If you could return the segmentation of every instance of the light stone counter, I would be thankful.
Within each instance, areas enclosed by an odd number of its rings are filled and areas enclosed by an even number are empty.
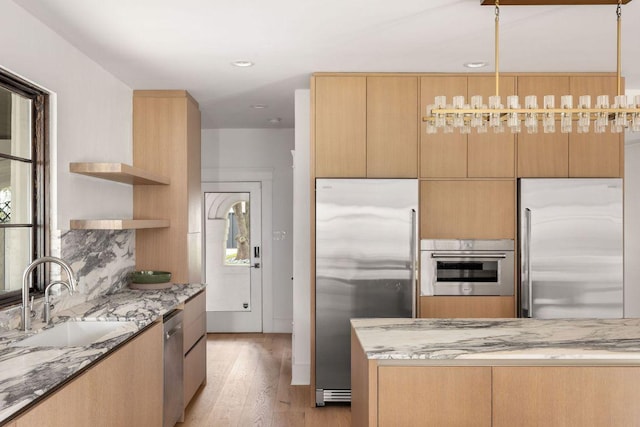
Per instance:
[[[352,319],[351,323],[358,339],[368,359],[387,360],[417,360],[436,363],[441,362],[466,364],[501,363],[515,364],[525,361],[541,364],[560,364],[564,361],[574,364],[640,364],[640,319],[594,319],[550,320],[528,319]]]
[[[39,399],[66,381],[75,376],[158,319],[204,289],[206,284],[177,284],[166,290],[133,290],[126,288],[114,294],[97,298],[64,311],[52,319],[54,324],[69,320],[84,321],[133,321],[135,326],[123,329],[116,335],[111,335],[89,346],[60,348],[52,347],[13,347],[12,343],[34,334],[45,325],[41,322],[33,323],[33,331],[27,332],[13,331],[0,335],[0,425],[14,417],[22,409],[37,403]]]

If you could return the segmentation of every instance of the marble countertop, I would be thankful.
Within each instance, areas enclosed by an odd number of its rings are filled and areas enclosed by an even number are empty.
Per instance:
[[[79,321],[106,321],[113,320],[134,322],[127,327],[118,330],[118,334],[111,334],[100,341],[84,347],[13,347],[13,343],[34,334],[45,326],[43,322],[34,322],[30,332],[12,331],[0,335],[0,424],[53,389],[81,371],[156,320],[205,288],[205,284],[177,284],[168,289],[162,290],[134,290],[126,288],[114,294],[100,297],[59,313],[52,321],[55,324],[70,320]]]
[[[368,358],[388,361],[413,360],[428,364],[452,363],[457,364],[601,364],[640,364],[640,319],[558,319],[550,320],[528,319],[352,319],[351,324]]]

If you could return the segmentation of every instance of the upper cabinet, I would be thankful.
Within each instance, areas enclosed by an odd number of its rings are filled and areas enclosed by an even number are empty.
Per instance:
[[[366,140],[367,120],[366,77],[354,76],[320,76],[315,78],[315,176],[320,177],[366,177]]]
[[[462,134],[456,130],[452,133],[444,133],[441,129],[435,134],[426,134],[426,124],[422,122],[421,133],[420,177],[428,178],[513,178],[515,174],[515,136],[509,132],[495,133],[490,130],[483,135],[474,130],[469,134]],[[468,100],[475,95],[481,95],[487,104],[489,96],[495,95],[495,78],[488,76],[430,76],[421,78],[421,113],[425,115],[427,106],[434,103],[435,96],[442,95],[447,97],[447,102],[451,104],[453,96],[463,96]],[[500,95],[505,104],[507,96],[515,94],[515,77],[500,77]]]
[[[568,177],[569,155],[569,134],[560,133],[558,121],[556,133],[545,134],[540,126],[537,134],[529,134],[524,129],[518,136],[518,160],[517,165],[519,177]],[[536,95],[540,107],[542,107],[543,97],[547,95],[554,95],[557,105],[559,105],[560,97],[569,93],[569,76],[523,76],[518,78],[518,92],[521,102],[529,95]]]
[[[314,81],[315,145],[315,177],[367,178],[417,178],[418,160],[418,80],[416,76],[315,76]]]
[[[520,133],[512,134],[508,128],[501,134],[490,129],[482,135],[473,129],[470,134],[462,134],[456,129],[451,134],[440,130],[435,134],[426,134],[426,125],[421,119],[426,113],[427,106],[434,103],[436,95],[445,95],[449,104],[454,96],[464,96],[468,102],[473,95],[481,95],[485,104],[495,92],[495,76],[474,74],[463,75],[393,74],[326,74],[315,75],[312,80],[314,160],[315,178],[404,178],[447,179],[469,178],[490,179],[513,179],[517,177],[620,177],[623,173],[623,135],[608,132],[579,134],[575,125],[572,133],[563,135],[558,128],[555,133],[545,134],[540,123],[538,134],[529,134],[523,125]],[[544,95],[554,95],[558,107],[562,95],[572,94],[576,105],[580,95],[590,94],[594,105],[597,95],[608,94],[612,103],[617,92],[616,76],[612,74],[513,74],[499,76],[501,103],[506,104],[508,95],[518,94],[522,106],[527,95],[536,95],[541,108]]]
[[[461,178],[467,176],[467,136],[458,132],[444,134],[441,130],[434,134],[426,134],[426,123],[421,123],[420,150],[420,176],[434,178]],[[454,96],[466,96],[467,90],[467,77],[461,76],[430,76],[420,78],[421,104],[421,116],[426,114],[427,105],[433,104],[436,96],[441,95],[446,96],[449,101]]]
[[[605,133],[599,134],[593,133],[593,124],[590,133],[579,134],[574,123],[572,134],[563,134],[557,128],[555,133],[546,134],[540,129],[538,134],[528,134],[525,130],[518,135],[518,163],[518,177],[622,177],[623,153],[623,140],[621,134]],[[528,95],[536,95],[540,106],[544,95],[555,95],[556,108],[560,106],[560,96],[568,94],[572,95],[576,106],[580,95],[591,95],[593,107],[597,95],[608,94],[612,104],[617,91],[617,81],[615,76],[581,75],[551,75],[547,76],[519,76],[517,80],[518,91],[521,101]],[[558,121],[555,127],[559,127]]]
[[[507,129],[502,133],[496,133],[489,129],[486,133],[480,134],[473,130],[468,136],[468,160],[467,177],[504,178],[513,178],[515,174],[515,136]],[[476,95],[481,95],[487,104],[489,97],[495,95],[495,77],[487,76],[468,76],[468,83],[467,100]],[[515,77],[504,76],[499,79],[499,94],[504,105],[507,97],[516,94]]]
[[[420,184],[420,238],[425,239],[515,239],[516,208],[514,180],[423,180]]]
[[[569,177],[623,177],[623,134],[611,133],[608,128],[605,133],[597,134],[592,131],[586,134],[577,133],[575,127],[569,138]],[[599,95],[608,95],[612,105],[617,94],[617,78],[611,77],[571,76],[570,81],[570,89],[569,94],[573,95],[575,105],[580,95],[591,95],[592,105],[595,104],[595,98]]]
[[[367,129],[366,162],[367,177],[376,178],[413,178],[417,177],[418,159],[418,146],[417,142],[418,132],[418,77],[367,77]]]

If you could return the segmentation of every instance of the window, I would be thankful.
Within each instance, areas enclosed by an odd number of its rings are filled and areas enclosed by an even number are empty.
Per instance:
[[[0,70],[0,307],[20,301],[21,296],[22,274],[25,268],[32,260],[45,254],[48,246],[47,227],[48,222],[46,202],[47,162],[47,94],[36,87],[14,76]],[[39,290],[44,280],[44,270],[34,277],[34,290]]]
[[[250,262],[250,216],[249,201],[238,201],[230,209],[227,215],[227,223],[228,227],[227,234],[225,258],[225,265],[248,265]]]

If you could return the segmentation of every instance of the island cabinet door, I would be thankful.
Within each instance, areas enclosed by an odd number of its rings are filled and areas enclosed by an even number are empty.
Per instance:
[[[436,367],[414,366],[380,366],[378,373],[378,427],[419,426],[423,427],[462,426],[487,427],[491,426],[491,367]]]
[[[640,367],[623,367],[601,366],[597,367],[579,366],[555,367],[493,367],[493,427],[561,426],[566,427],[611,427],[636,426],[640,424]]]

